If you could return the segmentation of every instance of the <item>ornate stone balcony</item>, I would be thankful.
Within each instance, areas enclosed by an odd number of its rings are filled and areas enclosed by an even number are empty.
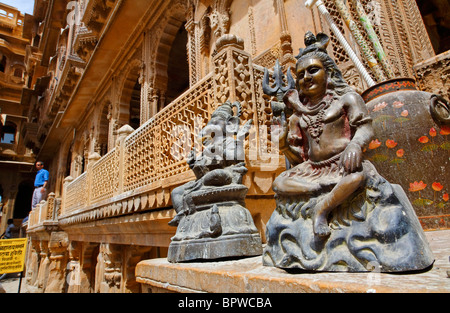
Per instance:
[[[69,54],[65,60],[61,64],[62,69],[59,76],[58,80],[58,84],[54,90],[50,102],[51,106],[50,106],[48,114],[53,116],[57,114],[58,111],[63,111],[68,101],[83,72],[85,66],[85,62],[76,55]]]
[[[16,9],[7,5],[2,5],[2,12],[0,12],[0,26],[7,28],[9,28],[12,32],[13,30],[14,35],[18,35],[22,33],[24,19],[24,15],[22,14]]]
[[[100,1],[96,0],[90,0],[82,10],[80,19],[81,23],[77,28],[73,48],[80,58],[87,63],[89,60],[102,34],[110,14],[118,3],[114,0],[104,0]]]
[[[83,59],[83,61],[88,62],[93,52],[98,41],[98,38],[92,30],[90,30],[84,26],[80,26],[77,31],[74,42],[73,48],[79,57]]]

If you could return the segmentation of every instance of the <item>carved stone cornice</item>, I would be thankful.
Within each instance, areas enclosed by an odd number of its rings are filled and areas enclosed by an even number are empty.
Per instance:
[[[117,1],[115,0],[90,0],[87,4],[81,21],[85,24],[88,29],[92,31],[94,35],[98,37],[101,33],[107,21],[109,14]]]
[[[73,47],[73,51],[75,51],[82,60],[87,63],[89,60],[93,52],[98,41],[98,36],[91,30],[83,26],[78,28],[74,42]]]
[[[64,110],[68,100],[71,96],[74,89],[77,84],[80,77],[85,66],[85,62],[75,55],[69,55],[66,60],[61,74],[59,78],[59,82],[52,96],[49,113],[55,114],[59,111]]]

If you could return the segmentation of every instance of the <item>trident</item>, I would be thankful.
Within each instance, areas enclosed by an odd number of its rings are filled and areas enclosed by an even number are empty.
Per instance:
[[[284,75],[277,59],[274,68],[272,76],[274,80],[273,86],[270,86],[269,77],[269,73],[267,68],[264,68],[264,74],[262,86],[264,93],[269,96],[276,96],[278,101],[278,102],[282,102],[284,93],[290,89],[295,89],[295,82],[290,72],[290,67],[288,68],[286,76],[287,78],[287,85],[284,85]]]
[[[287,83],[285,86],[284,81],[284,75],[278,60],[277,58],[274,68],[272,77],[275,81],[271,87],[269,80],[269,73],[267,68],[264,68],[264,75],[262,84],[262,88],[264,93],[269,96],[276,96],[277,101],[271,101],[271,108],[274,116],[278,116],[281,115],[282,122],[285,123],[286,119],[285,113],[286,107],[283,102],[283,97],[284,93],[291,89],[295,89],[295,82],[292,76],[290,71],[290,67],[288,67],[286,75]],[[287,170],[290,168],[290,164],[287,158],[285,158],[286,166]]]

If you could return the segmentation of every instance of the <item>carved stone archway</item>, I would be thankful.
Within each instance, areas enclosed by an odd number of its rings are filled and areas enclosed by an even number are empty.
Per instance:
[[[109,143],[110,143],[109,137],[113,136],[110,132],[110,127],[111,113],[110,115],[111,107],[110,102],[111,101],[107,100],[101,105],[97,120],[97,129],[96,140],[95,144],[94,151],[98,153],[102,156],[106,154],[109,150],[111,148]]]
[[[150,117],[154,115],[168,103],[181,93],[184,89],[189,87],[189,67],[187,59],[187,50],[188,34],[185,28],[187,9],[187,4],[182,1],[175,1],[170,6],[167,13],[159,20],[151,31],[147,32],[146,39],[146,49],[144,54],[144,58],[146,65],[146,81],[149,87],[147,92],[150,109]],[[181,83],[172,81],[175,77],[170,75],[171,72],[177,72],[181,74]],[[173,85],[184,86],[179,88]],[[176,90],[168,90],[173,87]]]
[[[117,121],[120,126],[127,124],[136,129],[140,124],[140,87],[139,78],[141,74],[142,65],[142,61],[136,57],[128,63],[128,64],[122,72],[121,79],[119,83],[119,91]]]

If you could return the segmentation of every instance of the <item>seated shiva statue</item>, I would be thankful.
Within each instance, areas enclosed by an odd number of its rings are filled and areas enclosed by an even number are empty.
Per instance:
[[[297,268],[309,270],[338,271],[367,271],[367,265],[372,261],[380,265],[382,271],[401,271],[422,269],[431,265],[434,260],[412,206],[400,186],[391,184],[378,174],[374,166],[363,157],[363,151],[373,137],[371,119],[362,97],[345,82],[339,69],[327,53],[326,49],[329,39],[327,35],[320,33],[316,37],[309,31],[305,37],[306,48],[300,50],[296,65],[296,89],[287,90],[283,98],[285,109],[280,116],[274,116],[272,138],[279,142],[280,149],[285,155],[291,166],[278,176],[273,183],[277,206],[267,225],[267,243],[263,258],[264,264],[284,268]],[[286,118],[287,112],[293,113]]]

